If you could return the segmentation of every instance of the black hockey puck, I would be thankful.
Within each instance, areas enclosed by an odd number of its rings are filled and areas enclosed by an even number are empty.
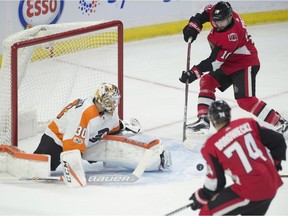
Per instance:
[[[200,163],[199,164],[198,163],[196,167],[198,171],[202,171],[204,167],[204,165]]]

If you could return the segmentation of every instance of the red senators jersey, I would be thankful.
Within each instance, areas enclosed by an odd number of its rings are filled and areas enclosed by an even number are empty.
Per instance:
[[[66,106],[58,115],[48,126],[44,134],[46,134],[54,139],[57,144],[63,147],[63,151],[78,149],[83,153],[85,152],[86,148],[98,142],[105,133],[117,131],[120,129],[119,122],[119,118],[116,110],[113,114],[113,116],[105,112],[104,114],[100,115],[93,101],[93,98],[87,98],[85,99],[78,99]]]
[[[260,65],[257,49],[255,47],[250,35],[248,35],[245,23],[237,13],[233,11],[233,15],[232,22],[225,31],[218,32],[212,19],[212,12],[215,6],[210,7],[206,7],[204,12],[205,16],[209,16],[210,22],[213,27],[207,38],[212,48],[216,47],[220,50],[215,54],[213,54],[213,58],[210,63],[212,66],[212,70],[214,71],[219,68],[226,74],[229,75],[239,70],[247,67],[252,66]],[[206,72],[203,69],[202,72]]]
[[[233,121],[227,126],[223,128],[209,138],[205,144],[201,151],[203,156],[207,163],[207,175],[204,187],[212,191],[220,191],[219,184],[223,188],[225,185],[225,173],[233,179],[234,183],[230,188],[241,197],[254,201],[266,199],[274,197],[277,190],[283,183],[274,165],[272,158],[263,144],[266,141],[261,141],[259,130],[261,129],[257,122],[251,118],[246,118]],[[270,149],[279,148],[283,148],[285,154],[285,140],[283,146],[271,138],[271,142],[268,146],[275,145]],[[277,133],[273,131],[270,133]]]

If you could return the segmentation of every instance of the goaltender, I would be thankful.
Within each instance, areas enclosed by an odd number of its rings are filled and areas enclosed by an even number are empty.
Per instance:
[[[103,83],[98,88],[97,86],[94,97],[82,99],[77,99],[65,107],[48,126],[43,134],[39,145],[33,153],[40,154],[47,154],[51,156],[51,171],[54,171],[64,161],[72,159],[74,162],[77,161],[77,170],[80,169],[82,174],[84,173],[81,162],[81,158],[91,162],[101,161],[107,163],[111,163],[120,165],[125,168],[135,168],[141,163],[143,155],[148,150],[152,152],[149,158],[145,162],[145,170],[161,170],[170,166],[171,160],[169,152],[165,151],[161,140],[154,140],[148,143],[139,142],[129,138],[125,138],[124,132],[132,134],[137,133],[141,131],[141,126],[137,120],[133,119],[129,122],[124,121],[119,119],[117,109],[120,99],[120,94],[119,90],[115,85],[108,83]]]

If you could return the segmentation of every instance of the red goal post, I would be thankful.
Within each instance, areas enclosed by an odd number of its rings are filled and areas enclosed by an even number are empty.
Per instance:
[[[88,22],[78,23],[66,23],[50,25],[39,25],[12,35],[4,40],[3,60],[0,75],[0,95],[1,99],[0,110],[0,143],[16,146],[18,145],[18,140],[33,135],[37,132],[43,131],[47,125],[58,113],[62,108],[76,98],[93,96],[96,86],[103,82],[110,82],[117,85],[121,93],[121,98],[118,112],[121,119],[123,118],[123,25],[121,21],[116,20],[114,21]]]

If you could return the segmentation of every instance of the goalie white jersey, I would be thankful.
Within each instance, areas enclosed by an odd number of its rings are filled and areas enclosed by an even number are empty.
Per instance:
[[[121,130],[120,129],[118,113],[116,111],[111,115],[105,112],[99,113],[95,105],[92,97],[90,98],[82,99],[78,99],[66,106],[49,125],[47,129],[45,130],[45,134],[51,137],[59,146],[63,147],[63,151],[78,149],[83,153],[86,151],[86,148],[97,143],[103,136],[104,134]]]

